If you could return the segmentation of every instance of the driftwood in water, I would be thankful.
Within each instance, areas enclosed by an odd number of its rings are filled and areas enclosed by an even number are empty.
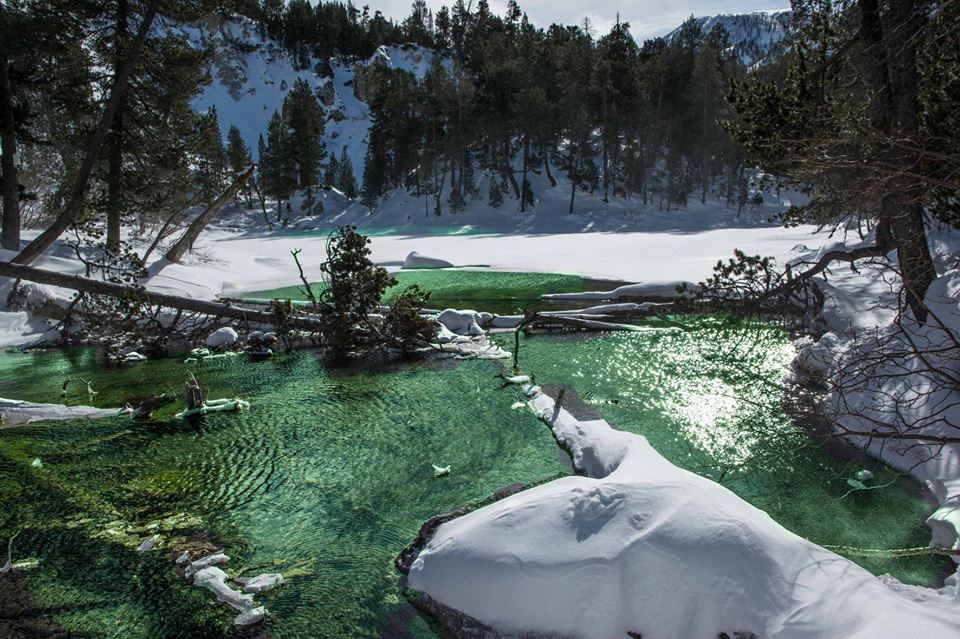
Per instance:
[[[205,401],[205,392],[195,377],[191,373],[191,379],[186,382],[185,387],[187,410],[197,410],[203,408]]]
[[[243,186],[252,176],[256,165],[252,164],[248,169],[236,177],[231,185],[201,214],[191,223],[181,238],[167,251],[166,258],[172,262],[178,262],[188,250],[192,249],[193,244],[203,230],[229,202],[233,200]]]
[[[270,313],[231,306],[225,304],[151,292],[142,287],[126,285],[59,273],[42,269],[5,262],[0,262],[0,277],[7,277],[71,289],[86,293],[130,300],[137,302],[218,317],[222,317],[273,326],[274,318]],[[308,331],[320,331],[320,321],[314,317],[293,315],[289,319],[290,328]]]

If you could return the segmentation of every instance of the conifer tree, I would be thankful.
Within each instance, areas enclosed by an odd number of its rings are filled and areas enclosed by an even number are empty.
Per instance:
[[[297,166],[290,149],[291,143],[288,127],[279,112],[274,112],[268,122],[266,143],[261,158],[261,172],[264,190],[267,195],[274,197],[277,201],[277,218],[278,222],[283,220],[282,207],[283,201],[290,198],[297,185]]]
[[[216,108],[212,107],[198,119],[195,132],[195,143],[196,161],[195,180],[196,188],[202,200],[209,203],[213,201],[221,192],[225,184],[227,166],[227,156],[223,145],[221,132],[218,121]]]
[[[319,178],[320,165],[324,152],[321,136],[324,130],[324,122],[323,111],[308,83],[299,77],[285,98],[283,105],[283,120],[289,129],[288,136],[292,143],[288,145],[287,153],[296,167],[298,187],[306,191],[308,206],[312,203],[312,190]]]
[[[339,166],[338,159],[334,153],[329,154],[327,163],[324,174],[324,185],[340,189],[339,188]]]
[[[227,137],[227,145],[226,152],[228,164],[231,172],[235,175],[239,174],[249,167],[252,161],[250,152],[243,139],[239,128],[231,124]],[[249,182],[245,186],[244,191],[248,207],[251,205],[251,189]]]
[[[352,199],[356,198],[358,194],[357,182],[354,173],[352,161],[347,152],[347,147],[343,146],[341,153],[341,157],[337,165],[337,188],[349,198]]]

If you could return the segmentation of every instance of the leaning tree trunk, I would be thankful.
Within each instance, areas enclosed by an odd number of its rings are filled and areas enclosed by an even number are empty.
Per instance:
[[[232,201],[253,174],[256,165],[252,164],[247,170],[236,177],[228,189],[209,205],[207,209],[192,222],[183,235],[167,252],[166,257],[170,262],[179,262],[185,253],[192,248],[195,241],[203,230],[230,201]]]
[[[52,224],[20,252],[13,261],[20,264],[30,264],[61,236],[75,220],[84,202],[90,177],[115,114],[132,75],[158,10],[159,0],[150,0],[138,32],[127,53],[123,68],[114,81],[102,117],[90,139],[67,205]]]
[[[122,188],[122,172],[123,150],[122,143],[123,113],[122,104],[116,110],[112,119],[109,134],[107,139],[108,175],[106,246],[108,250],[118,252],[121,240]],[[128,6],[127,0],[117,0],[116,21],[114,39],[114,74],[119,77],[123,64],[123,51],[127,34]]]
[[[12,100],[12,92],[9,76],[9,62],[5,54],[0,54],[0,151],[2,155],[3,206],[2,231],[0,235],[0,245],[7,250],[19,250],[21,222],[19,206],[18,181],[16,158],[16,134]]]

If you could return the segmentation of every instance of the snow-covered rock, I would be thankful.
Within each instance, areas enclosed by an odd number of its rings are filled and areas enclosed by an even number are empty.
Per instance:
[[[232,345],[237,342],[239,337],[235,329],[231,327],[223,327],[216,330],[207,337],[205,343],[208,348],[215,348]]]
[[[511,496],[441,525],[411,566],[409,585],[443,604],[513,637],[524,633],[605,639],[639,636],[663,639],[715,639],[719,634],[798,639],[862,639],[958,636],[960,606],[955,587],[936,590],[905,587],[894,580],[881,581],[859,566],[793,534],[719,484],[671,465],[641,436],[614,430],[604,420],[580,421],[535,390],[530,406],[550,424],[558,440],[571,450],[575,463],[587,476],[570,476]]]
[[[471,310],[446,309],[437,315],[436,319],[441,325],[454,334],[468,336],[478,336],[484,334],[484,331],[479,324],[485,320],[489,322],[492,317],[491,315]]]
[[[193,578],[194,585],[206,588],[215,594],[218,600],[227,604],[237,610],[240,614],[235,617],[234,621],[235,625],[250,625],[263,619],[266,613],[266,608],[256,605],[252,594],[244,593],[233,589],[225,583],[227,576],[225,572],[218,567],[210,566],[197,571]]]
[[[256,594],[270,590],[284,583],[284,579],[281,573],[266,573],[250,578],[236,578],[235,581],[243,586],[243,592]]]
[[[415,251],[407,255],[403,262],[403,269],[431,268],[447,268],[455,266],[450,262],[439,258],[427,256]]]

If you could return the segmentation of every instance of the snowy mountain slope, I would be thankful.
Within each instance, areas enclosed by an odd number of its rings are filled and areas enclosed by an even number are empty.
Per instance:
[[[298,78],[306,81],[313,89],[327,113],[326,129],[323,137],[327,151],[339,157],[345,146],[353,164],[358,182],[362,182],[362,169],[370,120],[369,107],[356,95],[357,75],[375,63],[407,71],[419,78],[423,77],[432,62],[433,52],[414,45],[381,46],[368,60],[360,61],[343,59],[331,61],[332,77],[326,73],[326,64],[313,57],[308,68],[298,69],[294,58],[277,43],[260,32],[253,20],[234,15],[227,17],[213,16],[199,23],[169,26],[169,30],[184,36],[197,48],[212,47],[214,59],[211,69],[212,80],[193,102],[194,109],[202,112],[215,106],[224,138],[231,125],[237,126],[255,159],[259,135],[265,135],[268,121],[273,112],[281,109],[285,96]]]
[[[699,17],[695,18],[704,33],[708,33],[718,26],[722,26],[729,34],[730,49],[744,65],[751,67],[761,62],[770,54],[775,51],[778,45],[785,39],[792,17],[792,11],[774,11],[742,14],[727,14]],[[674,38],[679,32],[679,28],[666,35],[667,40]]]

